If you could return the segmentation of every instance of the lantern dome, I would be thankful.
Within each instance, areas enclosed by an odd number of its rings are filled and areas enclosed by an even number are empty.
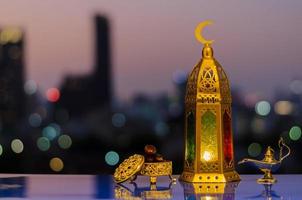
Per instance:
[[[186,102],[194,101],[199,101],[203,103],[213,103],[217,102],[226,103],[231,103],[231,95],[229,83],[227,76],[221,65],[216,60],[213,55],[213,51],[212,47],[208,43],[203,49],[203,56],[196,66],[194,68],[188,78],[186,92]]]

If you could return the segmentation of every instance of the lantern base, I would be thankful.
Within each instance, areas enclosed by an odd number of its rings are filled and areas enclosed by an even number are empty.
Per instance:
[[[183,186],[185,195],[186,194],[190,194],[195,195],[193,194],[209,195],[230,194],[235,194],[235,190],[239,184],[239,180],[235,182],[215,183],[195,183],[181,182],[182,187]],[[195,199],[199,199],[201,198],[197,198]],[[213,198],[216,199],[218,198]]]
[[[220,183],[229,182],[240,181],[240,178],[239,174],[235,171],[231,171],[222,173],[197,173],[184,171],[180,177],[179,179],[182,181],[194,183]]]

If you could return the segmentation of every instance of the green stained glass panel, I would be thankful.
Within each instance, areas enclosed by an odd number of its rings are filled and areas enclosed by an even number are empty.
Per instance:
[[[218,152],[217,133],[217,128],[216,115],[212,112],[209,110],[202,115],[201,120],[201,147],[200,145],[201,151],[201,158],[200,158],[202,162],[208,161],[210,162],[219,160],[218,159]]]
[[[194,161],[195,155],[195,116],[193,112],[190,112],[187,116],[186,122],[187,132],[186,149],[186,160],[189,165],[192,165]]]

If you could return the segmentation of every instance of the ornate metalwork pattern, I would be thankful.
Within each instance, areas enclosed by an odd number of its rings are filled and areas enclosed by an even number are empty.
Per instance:
[[[217,86],[218,76],[217,78],[215,71],[214,73],[214,69],[208,66],[206,66],[206,67],[202,69],[201,76],[201,80],[199,82],[199,92],[206,93],[216,93],[218,89]]]
[[[199,73],[198,89],[197,100],[201,102],[202,103],[215,103],[220,101],[220,100],[219,78],[216,69],[216,67],[212,65],[214,63],[209,61],[208,61],[204,63],[202,61]]]
[[[152,163],[148,162],[144,163],[144,164],[141,170],[141,175],[150,176],[163,176],[172,175],[172,162],[170,161],[166,161],[164,162],[158,162]]]
[[[129,179],[133,176],[140,171],[144,163],[144,156],[138,154],[134,154],[134,155],[123,161],[115,171],[114,176],[114,178],[115,182],[120,183],[125,181]]]
[[[219,170],[218,162],[210,162],[206,163],[201,163],[200,167],[201,171],[206,172],[218,172]]]
[[[220,64],[215,60],[215,65],[218,73],[219,79],[219,83],[221,99],[221,103],[224,103],[231,104],[232,101],[231,96],[231,92],[228,79],[226,74]]]
[[[199,62],[194,68],[189,77],[188,78],[186,89],[185,104],[186,109],[188,112],[195,109],[196,103],[197,84],[197,80],[199,72],[200,64]]]

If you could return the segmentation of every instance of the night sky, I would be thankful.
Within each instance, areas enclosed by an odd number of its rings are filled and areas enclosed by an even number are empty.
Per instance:
[[[121,99],[126,99],[138,92],[150,94],[156,94],[162,92],[173,92],[172,74],[177,70],[190,71],[200,58],[201,52],[201,45],[194,39],[194,29],[199,22],[210,19],[214,21],[214,25],[207,27],[204,32],[206,38],[215,40],[214,45],[215,57],[222,65],[229,76],[232,85],[247,93],[255,93],[265,98],[271,98],[277,88],[288,89],[291,79],[302,78],[302,24],[302,1],[296,0],[289,1],[281,0],[260,0],[244,1],[240,0],[218,1],[213,0],[199,1],[186,1],[180,0],[166,1],[160,0],[146,1],[138,0],[132,1],[104,0],[75,1],[47,0],[29,0],[25,1],[12,0],[0,3],[0,27],[11,25],[21,26],[25,30],[26,44],[26,80],[32,79],[38,82],[41,90],[60,85],[65,74],[77,74],[88,73],[92,70],[94,63],[94,45],[93,18],[94,14],[105,14],[111,22],[112,38],[112,46],[113,80],[115,96]]]

